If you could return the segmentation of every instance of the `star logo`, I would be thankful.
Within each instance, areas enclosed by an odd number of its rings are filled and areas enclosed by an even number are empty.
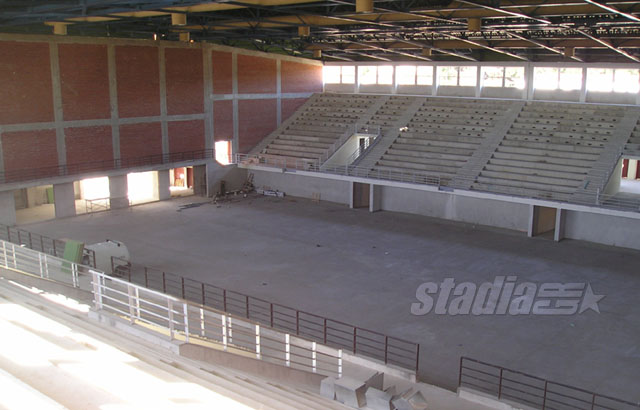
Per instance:
[[[600,313],[598,302],[603,299],[606,295],[597,295],[593,293],[590,283],[588,283],[582,301],[579,311],[579,315],[585,311],[590,309],[598,313]]]

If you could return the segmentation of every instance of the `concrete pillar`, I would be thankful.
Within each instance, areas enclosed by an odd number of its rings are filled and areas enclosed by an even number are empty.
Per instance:
[[[155,180],[154,199],[163,200],[170,199],[171,195],[170,190],[170,170],[161,170],[157,171],[157,177]]]
[[[533,205],[529,205],[529,216],[528,225],[527,236],[529,237],[533,237],[534,233],[534,227],[536,224],[536,207]]]
[[[627,174],[627,178],[630,179],[635,180],[636,178],[637,169],[638,165],[638,161],[633,159],[629,159],[629,162]]]
[[[127,175],[121,175],[117,176],[110,176],[109,179],[110,201],[110,205],[111,209],[116,209],[125,208],[129,206],[128,192],[128,188]]]
[[[372,212],[380,211],[382,209],[381,206],[382,186],[371,184],[369,192],[369,211]]]
[[[565,238],[565,229],[566,213],[567,211],[560,208],[556,210],[556,220],[555,225],[554,240],[557,242]]]
[[[206,197],[207,193],[207,165],[198,165],[193,167],[193,185],[194,195]]]
[[[355,186],[355,182],[350,182],[349,185],[349,205],[350,209],[353,209],[354,207],[354,198]]]
[[[53,184],[54,196],[55,218],[61,218],[68,217],[76,215],[75,198],[74,186],[73,182],[67,182],[69,183]]]
[[[16,215],[14,195],[14,191],[0,191],[0,223],[7,225],[12,226],[16,224]]]
[[[620,159],[617,164],[613,172],[611,173],[610,178],[605,188],[603,193],[606,195],[613,195],[619,192],[621,183],[622,167],[623,161],[624,160]]]

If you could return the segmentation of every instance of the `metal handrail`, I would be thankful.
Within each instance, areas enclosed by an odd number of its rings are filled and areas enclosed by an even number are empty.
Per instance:
[[[636,201],[629,201],[611,196],[596,195],[578,196],[572,194],[581,192],[577,190],[571,194],[551,189],[532,189],[494,185],[491,190],[480,189],[475,185],[477,181],[475,177],[454,176],[445,176],[429,173],[386,171],[374,168],[349,165],[324,166],[320,167],[315,161],[306,161],[294,158],[273,156],[236,154],[234,159],[236,164],[249,166],[256,165],[286,169],[325,173],[339,175],[391,181],[431,186],[462,191],[473,191],[502,196],[517,197],[554,202],[560,204],[572,204],[593,207],[613,209],[631,212],[640,212],[640,208]],[[532,190],[536,192],[537,196],[531,196]],[[466,184],[471,188],[462,187]]]
[[[372,149],[376,144],[379,140],[381,136],[381,126],[376,126],[378,130],[374,133],[369,133],[368,126],[365,131],[359,131],[358,134],[364,134],[369,135],[365,141],[364,147],[359,145],[356,149],[348,158],[345,163],[346,165],[350,165],[354,164],[357,160]]]
[[[148,156],[99,161],[95,161],[37,168],[29,168],[25,169],[0,172],[0,184],[28,181],[34,179],[60,177],[65,176],[102,171],[131,168],[144,166],[159,165],[169,163],[214,158],[214,149],[199,150],[173,153],[149,155]]]
[[[112,256],[112,272],[130,283],[137,283],[146,287],[225,312],[232,313],[274,329],[281,329],[326,345],[344,349],[356,354],[365,356],[407,369],[418,371],[420,351],[419,344],[314,314],[262,299],[153,268],[131,264],[125,260]]]
[[[598,409],[613,410],[617,409],[640,408],[640,402],[635,403],[549,380],[523,372],[462,356],[459,363],[459,369],[458,388],[468,388],[492,395],[499,399],[506,399],[544,410],[558,408],[583,410],[587,408],[593,410]]]
[[[221,343],[225,351],[230,347],[255,353],[257,359],[271,359],[290,367],[292,364],[312,371],[338,377],[342,377],[342,349],[329,349],[317,346],[316,342],[293,337],[288,333],[283,333],[271,329],[263,330],[260,323],[202,305],[120,279],[108,275],[98,271],[91,271],[95,307],[99,310],[104,309],[112,311],[127,318],[132,324],[140,322],[167,329],[171,340],[182,336],[188,344],[191,337],[210,342]]]
[[[60,240],[51,238],[14,227],[12,227],[0,223],[0,239],[25,247],[61,258],[64,252],[65,242]],[[87,260],[88,266],[96,267],[95,255],[95,251],[88,249],[84,249],[83,253]]]

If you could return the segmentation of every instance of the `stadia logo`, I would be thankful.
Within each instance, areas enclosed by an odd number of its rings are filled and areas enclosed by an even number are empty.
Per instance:
[[[418,301],[411,304],[411,314],[416,315],[425,315],[433,311],[436,315],[567,315],[580,314],[588,310],[600,313],[598,303],[606,296],[594,294],[590,283],[549,283],[517,282],[517,276],[496,276],[493,282],[485,282],[478,285],[471,282],[463,282],[456,284],[455,278],[445,278],[441,283],[425,282],[418,286],[415,297]]]

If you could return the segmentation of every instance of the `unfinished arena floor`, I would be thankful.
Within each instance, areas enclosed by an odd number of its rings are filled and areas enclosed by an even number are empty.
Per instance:
[[[420,377],[425,381],[452,389],[456,388],[459,356],[464,355],[609,395],[639,402],[637,381],[640,376],[640,307],[637,300],[640,293],[639,252],[568,240],[558,243],[511,232],[405,214],[351,210],[341,205],[314,202],[297,198],[251,198],[219,206],[209,204],[177,212],[179,205],[206,199],[190,197],[138,206],[131,209],[92,214],[22,226],[27,230],[61,238],[71,238],[91,243],[109,238],[125,241],[133,261],[241,292],[421,343]],[[451,316],[439,315],[413,316],[409,310],[419,284],[429,281],[439,282],[448,276],[478,284],[493,280],[496,275],[518,275],[518,282],[590,282],[595,294],[607,295],[599,304],[601,314],[591,311],[571,316]]]

